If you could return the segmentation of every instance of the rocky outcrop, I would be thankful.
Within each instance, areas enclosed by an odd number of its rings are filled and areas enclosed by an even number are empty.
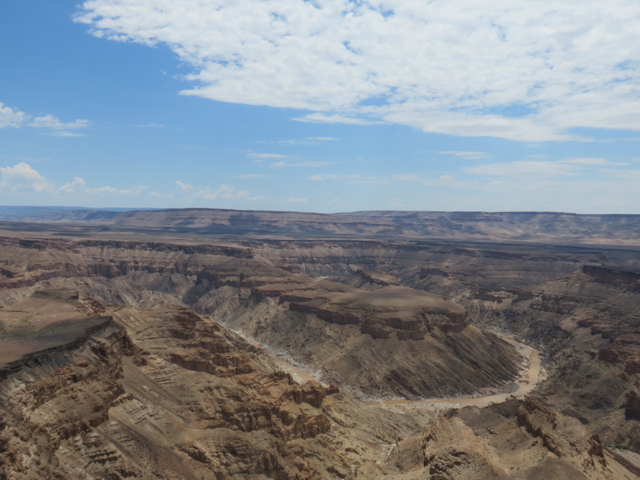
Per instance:
[[[343,402],[335,386],[326,387],[315,382],[296,384],[291,375],[279,370],[267,354],[221,326],[182,307],[164,305],[149,310],[102,307],[108,315],[100,328],[88,331],[81,339],[75,337],[56,350],[34,351],[0,383],[0,475],[18,480],[94,478],[239,479],[243,478],[312,479],[334,479],[337,472],[345,478],[345,467],[356,458],[367,459],[366,471],[378,477],[381,473],[374,461],[382,451],[373,440],[389,442],[397,430],[417,425],[404,417],[383,412],[392,429],[385,432],[385,424],[346,428],[331,419],[339,411],[356,420],[364,407]],[[56,312],[55,301],[52,309],[38,302],[37,311]],[[77,308],[81,309],[85,300],[79,296]],[[21,316],[26,306],[13,310]],[[94,299],[88,303],[94,310],[97,306]]]
[[[640,269],[620,267],[590,266],[586,264],[582,269],[582,273],[590,277],[593,281],[608,285],[614,285],[619,288],[624,288],[636,292],[640,292]]]
[[[532,436],[540,438],[546,448],[560,458],[585,456],[581,463],[585,466],[592,465],[597,461],[606,467],[606,462],[602,446],[598,436],[591,433],[574,419],[570,419],[548,409],[536,398],[528,397],[518,411],[517,418],[518,424],[524,427]],[[567,435],[570,431],[571,435]]]
[[[292,311],[312,314],[323,320],[340,325],[358,325],[362,333],[370,335],[374,338],[390,338],[394,332],[400,340],[423,340],[426,334],[436,331],[459,333],[469,325],[467,314],[460,306],[445,301],[437,296],[414,290],[388,285],[373,292],[346,287],[340,284],[325,282],[318,283],[307,280],[306,284],[297,283],[281,284],[266,284],[252,289],[252,295],[258,298],[275,297]],[[377,302],[379,298],[386,298],[389,302]],[[402,303],[397,302],[402,298]]]
[[[627,419],[631,419],[640,420],[640,397],[635,391],[631,391],[627,396],[625,407],[625,415]]]
[[[147,242],[87,241],[61,242],[30,241],[23,247],[10,242],[5,247],[5,270],[13,272],[13,277],[0,282],[9,288],[17,280],[33,286],[0,291],[9,302],[14,295],[28,294],[35,288],[74,287],[84,296],[91,296],[102,302],[146,307],[169,303],[188,304],[197,312],[211,315],[239,330],[255,329],[255,338],[280,349],[294,356],[299,363],[307,364],[321,358],[318,368],[327,372],[325,382],[345,385],[352,382],[360,396],[387,395],[416,397],[474,393],[478,388],[502,386],[517,374],[520,359],[511,348],[489,335],[479,335],[470,328],[464,309],[435,295],[405,287],[377,284],[374,290],[361,289],[335,282],[316,280],[307,275],[291,271],[286,243],[276,243],[270,255],[280,247],[282,260],[267,260],[251,246],[221,246],[167,245],[163,247]],[[169,335],[178,340],[192,340],[188,352],[176,350],[167,360],[188,369],[223,375],[223,371],[249,372],[242,358],[231,358],[216,344],[206,345],[197,341],[192,330],[174,327]],[[392,275],[361,267],[370,278],[392,283]],[[261,320],[255,316],[264,307],[273,313],[286,311],[295,324],[267,313]],[[369,361],[381,355],[386,359],[381,368],[368,368]],[[301,326],[318,321],[319,337]],[[102,265],[106,270],[86,272],[87,265]],[[237,324],[246,313],[252,318],[246,325]],[[422,343],[398,349],[397,342]],[[45,281],[36,279],[57,271],[58,275]],[[330,337],[347,346],[343,349],[331,344]],[[477,360],[478,353],[491,360]],[[300,345],[286,346],[291,340]],[[343,331],[329,333],[336,328]],[[305,339],[312,340],[304,346]]]
[[[108,420],[110,409],[116,406],[125,393],[121,383],[122,373],[121,357],[132,351],[130,342],[123,328],[111,322],[99,331],[95,331],[81,342],[76,341],[56,351],[33,352],[19,371],[13,371],[0,385],[0,407],[3,411],[3,428],[0,432],[0,454],[9,478],[31,479],[42,478],[69,478],[66,464],[57,457],[78,439],[85,436]]]
[[[603,444],[638,450],[637,404],[639,357],[635,251],[428,241],[284,240],[211,239],[215,245],[187,245],[188,241],[131,242],[91,239],[74,241],[57,238],[0,239],[0,336],[25,339],[19,360],[0,383],[2,418],[0,422],[0,474],[21,480],[40,478],[279,478],[427,478],[625,478]],[[410,417],[383,409],[369,410],[347,397],[351,393],[366,399],[444,397],[474,393],[485,387],[501,388],[517,375],[521,359],[509,346],[476,325],[517,332],[518,336],[545,349],[550,380],[539,385],[540,400],[509,407],[447,413],[435,422],[416,409]],[[46,301],[33,291],[64,288],[79,292],[58,301],[57,320],[41,326],[40,307],[29,310],[20,301]],[[292,375],[279,371],[274,359],[216,322],[222,322],[288,358],[292,374],[304,376],[306,368],[324,383],[295,383]],[[482,224],[490,217],[445,215],[429,227],[431,233],[465,223],[468,235],[482,235]],[[228,232],[254,228],[258,219],[241,216],[226,219]],[[601,270],[581,265],[614,262],[628,267]],[[429,425],[429,434],[412,444],[418,427]],[[324,219],[317,217],[303,227],[317,230]],[[215,231],[218,224],[201,224],[201,233]],[[40,348],[55,336],[65,341]],[[324,385],[339,382],[342,391]],[[198,211],[189,221],[202,222]],[[0,355],[16,354],[0,347]],[[161,231],[149,223],[147,232]],[[422,295],[419,289],[442,295]],[[352,228],[345,220],[339,229]]]
[[[521,359],[507,343],[492,335],[480,331],[469,325],[464,309],[424,293],[401,287],[387,287],[372,291],[341,287],[338,292],[329,292],[326,282],[314,298],[307,289],[307,302],[281,302],[283,292],[277,296],[274,286],[257,287],[247,298],[232,290],[212,292],[196,306],[204,313],[221,319],[221,305],[238,305],[225,313],[225,324],[278,351],[287,351],[297,363],[308,366],[320,374],[316,377],[326,383],[333,383],[351,394],[366,398],[404,397],[413,399],[473,393],[487,386],[502,387],[517,374]],[[261,294],[263,288],[274,295],[268,296]]]
[[[610,480],[621,478],[635,478],[636,467],[618,455],[604,449],[598,436],[593,434],[576,420],[552,411],[537,399],[530,397],[524,401],[512,400],[482,409],[470,407],[441,414],[421,435],[398,443],[389,460],[389,464],[399,466],[404,470],[412,470],[413,478],[435,478],[443,480],[484,479],[518,479],[557,478],[577,480],[591,479]],[[407,452],[414,450],[415,446],[419,447],[421,455],[413,455],[412,464],[407,464]]]

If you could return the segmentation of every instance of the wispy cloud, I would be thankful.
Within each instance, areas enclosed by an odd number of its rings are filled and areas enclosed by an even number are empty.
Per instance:
[[[290,146],[299,145],[320,145],[324,143],[333,141],[337,141],[337,138],[331,137],[307,137],[304,139],[297,139],[283,140],[264,142],[258,142],[261,143],[265,143],[285,145],[292,145]]]
[[[313,161],[287,162],[283,161],[279,161],[271,164],[271,168],[299,167],[321,167],[331,165],[335,162]]]
[[[358,178],[361,176],[358,174],[347,175],[329,174],[318,174],[316,175],[312,175],[308,177],[308,180],[314,181],[337,180],[348,180]]]
[[[180,181],[176,181],[175,183],[179,190],[186,192],[194,190],[194,187],[191,185]]]
[[[222,184],[217,190],[213,191],[209,187],[205,187],[198,190],[190,197],[193,199],[207,200],[228,199],[247,199],[250,195],[248,191],[238,191],[234,188],[224,184]]]
[[[381,123],[383,122],[369,120],[364,118],[350,117],[337,114],[330,115],[322,113],[314,113],[299,117],[294,117],[292,120],[309,123],[338,123],[352,125],[372,125]]]
[[[89,124],[88,120],[77,120],[73,122],[64,123],[57,118],[52,115],[46,115],[41,117],[37,117],[28,123],[28,126],[36,128],[47,128],[57,130],[65,130],[82,128],[86,128]]]
[[[454,156],[459,158],[470,159],[479,159],[485,158],[489,155],[485,152],[463,151],[440,151],[439,154],[444,155],[449,155]]]
[[[65,131],[61,130],[54,130],[47,133],[45,134],[47,135],[59,137],[84,137],[87,135],[81,133]]]
[[[6,106],[0,102],[0,128],[10,127],[15,128],[28,127],[48,130],[48,134],[61,137],[70,137],[85,136],[82,134],[68,131],[85,128],[89,126],[89,120],[78,119],[72,122],[64,122],[52,115],[46,115],[33,118],[25,113],[16,109]]]
[[[626,166],[630,163],[620,162],[613,162],[604,158],[599,158],[584,157],[580,158],[570,158],[559,161],[562,163],[579,165],[588,166]]]
[[[146,187],[141,186],[131,189],[120,189],[109,186],[103,186],[105,187],[93,188],[86,188],[83,193],[91,195],[118,195],[133,196],[138,195],[143,192]]]
[[[583,175],[588,172],[587,168],[599,167],[628,166],[630,163],[618,162],[613,162],[603,158],[597,158],[586,157],[582,158],[571,158],[553,161],[525,160],[509,162],[479,165],[466,168],[463,171],[468,174],[497,176],[508,177],[533,176],[542,177],[555,177]],[[601,173],[605,171],[600,168]],[[620,172],[618,169],[612,171]]]
[[[170,196],[183,202],[225,200],[255,200],[246,189],[239,191],[232,187],[225,184],[220,185],[217,189],[213,189],[207,186],[195,187],[190,184],[179,181],[174,182],[178,190]],[[156,193],[156,197],[163,194]]]
[[[108,186],[93,188],[87,187],[85,180],[77,176],[71,181],[58,188],[54,188],[54,184],[25,162],[21,162],[12,167],[0,167],[0,173],[2,177],[2,181],[0,181],[0,193],[32,193],[45,194],[54,196],[77,195],[83,196],[86,198],[97,195],[137,195],[145,190],[146,186],[139,186],[128,189],[120,189]]]
[[[640,3],[628,0],[593,0],[489,2],[454,0],[447,2],[385,2],[337,0],[291,1],[262,0],[202,2],[187,0],[92,0],[83,2],[74,20],[89,25],[94,35],[116,41],[132,41],[151,46],[164,42],[193,70],[184,77],[198,85],[181,93],[226,102],[308,110],[312,113],[295,118],[306,122],[363,125],[380,122],[408,125],[424,131],[465,136],[489,136],[529,142],[581,139],[570,133],[573,128],[622,129],[640,131],[640,94],[640,59],[635,49],[640,13]]]
[[[249,157],[262,160],[265,159],[281,159],[288,158],[288,155],[281,154],[265,153],[250,153],[245,154]]]
[[[498,163],[481,165],[465,168],[464,172],[468,174],[490,175],[492,176],[515,177],[530,175],[547,177],[560,176],[574,176],[578,174],[576,168],[565,163],[557,162],[531,161],[516,161],[512,162]]]

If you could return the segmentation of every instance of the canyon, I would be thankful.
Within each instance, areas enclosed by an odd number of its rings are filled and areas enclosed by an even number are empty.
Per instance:
[[[640,217],[422,212],[361,212],[333,215],[188,209],[132,212],[49,211],[0,223],[0,478],[334,479],[632,479],[640,478],[640,243],[636,230]]]

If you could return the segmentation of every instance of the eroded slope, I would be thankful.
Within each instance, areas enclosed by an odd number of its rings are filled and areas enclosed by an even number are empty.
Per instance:
[[[327,389],[316,383],[296,384],[288,373],[276,370],[267,354],[220,326],[179,306],[158,306],[149,310],[122,307],[102,312],[114,318],[104,327],[79,341],[74,337],[56,349],[32,352],[12,368],[0,385],[0,466],[10,479],[164,478],[169,479],[213,479],[270,478],[291,479],[348,477],[356,466],[372,479],[385,473],[377,459],[387,453],[395,439],[419,427],[415,419],[354,403],[333,388]],[[79,312],[87,302],[92,309],[101,309],[97,302],[80,299]]]

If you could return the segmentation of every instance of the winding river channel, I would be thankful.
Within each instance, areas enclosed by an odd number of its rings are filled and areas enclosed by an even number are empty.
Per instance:
[[[523,369],[519,377],[511,386],[513,388],[506,387],[510,391],[484,395],[463,396],[454,398],[433,398],[421,400],[405,400],[401,399],[366,403],[373,405],[401,406],[402,405],[420,407],[435,407],[439,406],[445,408],[471,406],[484,407],[491,404],[503,402],[510,398],[522,398],[532,391],[542,379],[541,372],[540,351],[536,350],[529,346],[510,338],[499,336],[504,340],[513,345],[523,358]]]
[[[518,378],[511,384],[507,385],[498,393],[492,393],[484,395],[479,394],[452,398],[432,398],[420,400],[395,399],[391,400],[367,401],[363,403],[375,406],[399,407],[449,408],[469,406],[484,407],[491,404],[503,402],[510,398],[522,398],[532,391],[542,379],[541,370],[540,351],[506,336],[497,335],[502,339],[514,346],[523,359],[522,369]],[[234,331],[248,342],[265,350],[281,369],[291,374],[295,381],[302,383],[309,381],[320,381],[313,374],[303,368],[295,366],[285,359],[270,352],[267,346],[259,344],[247,337],[242,332]]]

